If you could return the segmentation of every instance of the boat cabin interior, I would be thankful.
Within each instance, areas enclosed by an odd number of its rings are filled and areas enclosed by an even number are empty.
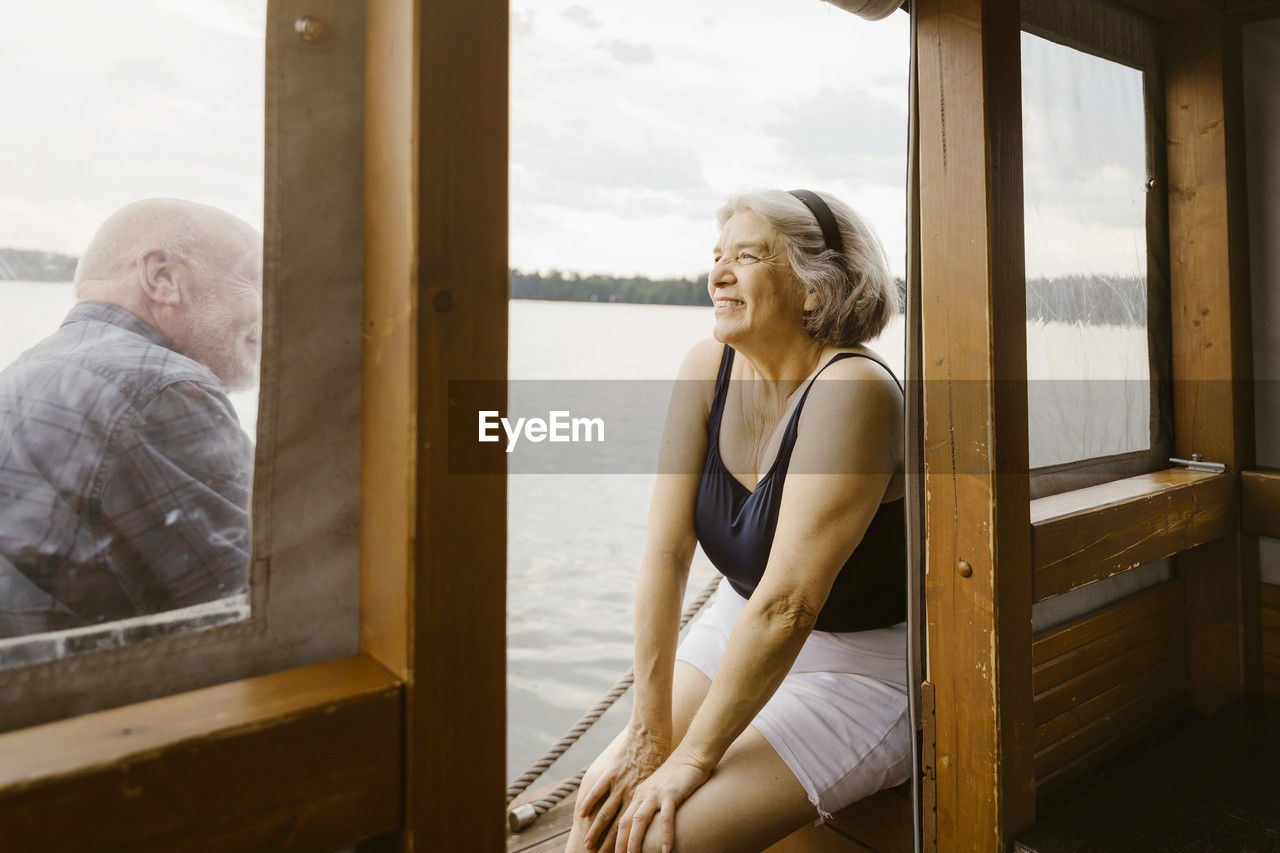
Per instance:
[[[1277,0],[910,0],[911,56],[906,343],[911,656],[917,775],[783,841],[772,850],[931,851],[1278,850],[1280,842],[1280,440],[1280,16]],[[254,470],[251,616],[237,623],[0,669],[0,850],[327,849],[533,852],[563,849],[572,794],[524,828],[507,813],[543,797],[562,780],[545,780],[506,804],[506,472],[462,473],[448,441],[485,393],[500,410],[508,367],[509,4],[495,0],[272,0],[267,4],[263,374]],[[1128,277],[1073,275],[1065,305],[1045,296],[1054,232],[1087,251],[1125,232]],[[1125,175],[1095,169],[1087,186],[1072,158],[1125,149],[1142,173],[1126,220],[1102,210]],[[875,0],[829,0],[847,13],[875,17]],[[1071,447],[1046,447],[1044,433],[1074,423]],[[1082,357],[1106,339],[1125,349]]]

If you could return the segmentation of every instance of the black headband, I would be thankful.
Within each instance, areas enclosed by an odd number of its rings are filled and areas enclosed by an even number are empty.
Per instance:
[[[828,206],[818,194],[808,190],[798,189],[790,191],[790,194],[798,199],[812,212],[820,227],[823,235],[825,246],[839,254],[843,254],[843,246],[839,228],[832,212]]]

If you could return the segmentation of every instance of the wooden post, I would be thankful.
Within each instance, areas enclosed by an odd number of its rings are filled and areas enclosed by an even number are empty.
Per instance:
[[[1166,25],[1171,316],[1174,387],[1175,454],[1185,459],[1197,451],[1207,460],[1226,463],[1235,475],[1254,462],[1250,315],[1239,40],[1239,26],[1216,13],[1189,22]],[[1256,629],[1258,602],[1256,555],[1247,534],[1237,532],[1178,556],[1177,567],[1187,584],[1191,708],[1209,714],[1242,693],[1246,677],[1246,660],[1256,679],[1259,666]]]
[[[1031,667],[1031,566],[1027,443],[1024,243],[1023,232],[1019,6],[1017,0],[917,0],[921,201],[920,206],[926,520],[926,612],[929,680],[934,686],[936,749],[936,829],[939,849],[998,851],[1034,821]]]
[[[369,0],[366,138],[366,279],[364,371],[361,647],[405,681],[404,830],[389,845],[403,849],[497,851],[504,847],[506,470],[484,475],[449,472],[450,380],[505,380],[507,357],[507,184],[508,4],[497,0]]]

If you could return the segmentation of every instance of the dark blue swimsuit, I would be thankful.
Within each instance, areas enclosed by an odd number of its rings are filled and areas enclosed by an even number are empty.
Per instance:
[[[698,539],[706,555],[739,594],[748,599],[764,573],[776,528],[786,474],[796,439],[801,411],[813,382],[809,382],[790,419],[774,463],[751,492],[727,470],[720,456],[720,429],[735,350],[725,345],[708,422],[708,448],[696,504],[695,525]],[[906,619],[906,551],[904,499],[880,504],[863,537],[841,569],[816,623],[816,630],[839,632],[861,631],[890,626]],[[838,353],[820,371],[846,357],[871,357],[858,353]]]

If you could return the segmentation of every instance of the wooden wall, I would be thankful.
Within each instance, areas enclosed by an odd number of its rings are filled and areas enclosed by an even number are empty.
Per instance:
[[[1264,694],[1280,698],[1280,585],[1262,583],[1261,588],[1261,620],[1263,667],[1262,685]]]
[[[1043,795],[1114,755],[1169,717],[1185,709],[1188,685],[1185,588],[1177,579],[1152,588],[1036,636],[1033,645],[1034,744],[1037,793]]]

